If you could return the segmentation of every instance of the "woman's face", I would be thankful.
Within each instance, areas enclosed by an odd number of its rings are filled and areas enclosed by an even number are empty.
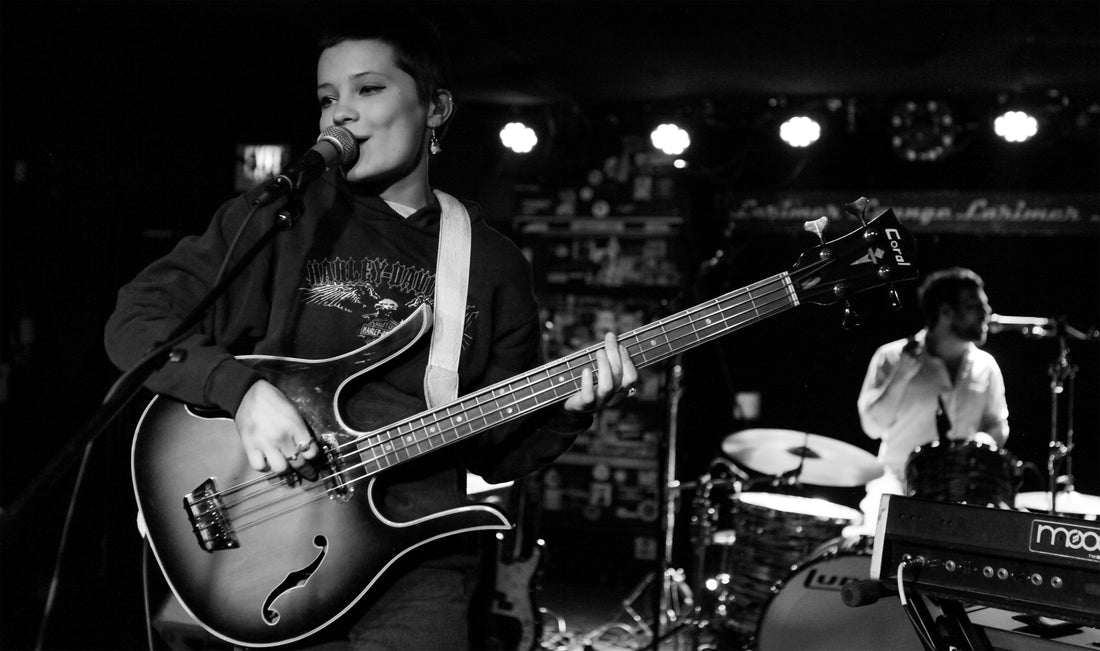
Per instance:
[[[419,99],[414,79],[397,65],[392,45],[376,40],[355,40],[342,42],[323,51],[318,62],[318,83],[317,94],[320,105],[320,130],[336,125],[349,129],[356,138],[359,145],[359,158],[346,173],[350,182],[380,181],[389,187],[422,174],[426,183],[426,135],[429,124],[428,106]]]

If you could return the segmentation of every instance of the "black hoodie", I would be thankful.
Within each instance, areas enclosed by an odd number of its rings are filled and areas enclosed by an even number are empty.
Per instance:
[[[146,382],[149,389],[194,404],[218,407],[234,415],[245,392],[259,376],[233,356],[251,354],[320,359],[346,353],[378,337],[424,303],[433,303],[440,208],[434,203],[403,219],[378,197],[356,195],[336,172],[329,172],[305,191],[303,215],[293,229],[279,234],[212,308],[198,331],[184,343],[186,359],[166,365]],[[472,220],[471,264],[460,372],[460,396],[523,372],[539,364],[540,323],[531,285],[531,268],[514,243],[484,222],[476,205],[465,204]],[[459,446],[448,447],[383,473],[389,515],[398,519],[418,517],[464,504],[464,468],[495,482],[517,478],[544,465],[566,450],[592,419],[549,406],[530,418],[496,427]],[[204,234],[185,238],[169,254],[150,265],[120,291],[117,305],[105,328],[107,354],[119,368],[129,368],[172,329],[211,286],[228,247],[249,211],[251,192],[222,205]],[[370,431],[426,409],[422,381],[431,337],[425,338],[358,387],[348,400],[344,417],[356,431]],[[259,210],[249,223],[234,251],[237,256],[257,240],[273,220],[278,205]]]

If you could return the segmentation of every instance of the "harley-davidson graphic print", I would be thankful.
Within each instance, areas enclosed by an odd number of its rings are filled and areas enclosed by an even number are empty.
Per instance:
[[[435,275],[423,268],[381,258],[336,258],[307,261],[303,279],[302,301],[312,306],[333,309],[358,317],[350,322],[355,324],[355,335],[365,344],[382,336],[395,327],[422,304],[433,306]],[[469,325],[477,313],[472,306],[467,305],[465,325]],[[464,332],[464,348],[469,345],[469,332]]]

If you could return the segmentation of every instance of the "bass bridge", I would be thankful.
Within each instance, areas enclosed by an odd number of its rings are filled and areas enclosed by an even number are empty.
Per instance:
[[[209,477],[194,490],[183,497],[183,505],[195,535],[201,548],[208,552],[238,548],[240,544],[228,515],[214,479]]]

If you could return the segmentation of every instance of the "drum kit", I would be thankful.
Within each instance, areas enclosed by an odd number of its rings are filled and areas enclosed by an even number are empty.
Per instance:
[[[871,648],[922,649],[921,643],[901,607],[889,600],[859,609],[845,607],[839,593],[844,584],[869,578],[874,537],[859,526],[864,518],[860,511],[822,497],[810,497],[816,488],[859,489],[882,474],[884,469],[871,453],[839,440],[820,435],[781,429],[748,429],[728,435],[721,445],[724,455],[713,460],[708,471],[696,481],[673,485],[680,491],[692,490],[690,532],[694,560],[692,614],[683,620],[693,624],[694,650]],[[924,499],[998,507],[1049,510],[1049,493],[1017,494],[1023,467],[1010,452],[987,443],[970,441],[938,441],[918,448],[911,454],[906,469],[908,495]],[[1100,498],[1066,493],[1058,504],[1060,512],[1100,513]]]
[[[848,443],[820,435],[781,429],[746,429],[727,436],[721,445],[724,455],[711,462],[709,472],[685,488],[693,488],[691,538],[695,561],[696,648],[725,649],[752,648],[778,641],[776,648],[790,648],[786,636],[794,621],[807,622],[806,598],[824,590],[840,608],[823,618],[850,617],[837,594],[843,581],[867,578],[870,562],[866,548],[844,543],[843,531],[861,521],[860,511],[820,497],[808,497],[807,487],[856,488],[881,475],[883,470],[873,455]],[[867,556],[862,573],[825,568],[840,557]]]
[[[661,519],[665,543],[656,571],[623,604],[639,628],[632,635],[679,642],[689,632],[693,651],[870,649],[925,649],[900,603],[887,599],[855,609],[845,605],[839,594],[844,585],[869,578],[875,536],[861,512],[830,498],[829,488],[873,494],[868,484],[884,475],[885,469],[869,451],[826,436],[784,429],[746,429],[729,435],[721,442],[722,453],[696,481],[675,481],[675,411],[671,412],[666,463],[665,517]],[[937,422],[938,440],[914,449],[907,459],[904,478],[906,496],[933,501],[1022,510],[1096,520],[1100,514],[1100,497],[1075,492],[1070,460],[1073,448],[1073,383],[1076,367],[1070,362],[1067,338],[1100,341],[1100,330],[1081,333],[1060,320],[1041,335],[1059,337],[1059,356],[1050,366],[1051,428],[1046,491],[1020,493],[1024,465],[990,439],[951,440]],[[690,542],[694,565],[690,581],[682,570],[669,568],[677,507],[690,492]],[[634,608],[646,586],[662,576],[660,588],[655,590],[652,627]],[[1058,417],[1064,400],[1068,423],[1063,444]],[[678,396],[680,365],[674,365],[672,396]]]

